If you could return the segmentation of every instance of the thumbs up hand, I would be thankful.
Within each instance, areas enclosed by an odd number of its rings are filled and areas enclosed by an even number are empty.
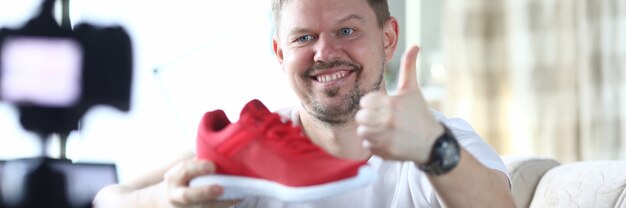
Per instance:
[[[402,60],[396,95],[391,95],[378,91],[367,94],[360,101],[361,109],[356,113],[357,133],[364,141],[365,146],[374,154],[378,155],[385,159],[403,161],[407,160],[416,162],[420,164],[427,162],[434,142],[439,135],[443,134],[443,127],[432,115],[422,95],[417,82],[416,69],[416,60],[419,50],[418,46],[413,46],[405,53]]]

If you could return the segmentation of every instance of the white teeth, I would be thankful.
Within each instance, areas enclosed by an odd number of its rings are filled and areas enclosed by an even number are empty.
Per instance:
[[[348,74],[347,73],[346,71],[339,71],[332,74],[327,74],[321,75],[316,77],[317,81],[323,83],[333,81],[344,77]]]

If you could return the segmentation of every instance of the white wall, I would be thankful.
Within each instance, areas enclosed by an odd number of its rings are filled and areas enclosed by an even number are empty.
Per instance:
[[[84,118],[82,131],[72,134],[68,153],[70,158],[77,161],[117,163],[121,180],[125,181],[162,164],[193,144],[199,119],[204,112],[220,108],[225,110],[231,120],[236,120],[241,107],[252,98],[258,98],[272,110],[298,104],[271,50],[272,21],[269,2],[254,0],[222,1],[166,0],[138,1],[114,0],[101,1],[91,0],[71,0],[72,22],[77,23],[85,21],[101,25],[121,25],[128,30],[132,38],[135,58],[133,94],[131,112],[126,114],[104,106],[92,109]],[[17,111],[7,103],[0,103],[0,159],[35,156],[39,153],[37,140],[19,126]],[[29,18],[40,2],[36,0],[0,0],[0,27],[16,27]],[[158,75],[152,72],[155,68],[160,68]]]

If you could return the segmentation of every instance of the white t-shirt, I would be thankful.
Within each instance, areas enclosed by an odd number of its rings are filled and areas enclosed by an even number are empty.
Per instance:
[[[433,189],[425,174],[418,169],[413,162],[393,161],[386,161],[377,156],[372,156],[368,162],[378,173],[378,181],[356,190],[331,197],[313,201],[293,203],[289,203],[270,198],[260,198],[254,197],[245,199],[235,207],[242,208],[329,208],[333,207],[342,208],[385,208],[434,207],[441,207]],[[510,178],[505,165],[497,153],[477,135],[468,123],[460,119],[446,118],[442,113],[432,111],[434,116],[451,130],[461,145],[479,161],[488,168],[499,170],[505,174]],[[277,112],[287,118],[299,122],[299,118],[295,109],[285,109]]]

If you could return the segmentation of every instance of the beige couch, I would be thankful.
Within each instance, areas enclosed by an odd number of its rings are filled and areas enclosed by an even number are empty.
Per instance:
[[[562,164],[555,160],[547,158],[531,157],[503,157],[504,160],[509,170],[512,181],[512,190],[516,203],[518,207],[570,207],[574,208],[581,207],[619,207],[626,208],[626,161],[587,161],[568,163]]]

